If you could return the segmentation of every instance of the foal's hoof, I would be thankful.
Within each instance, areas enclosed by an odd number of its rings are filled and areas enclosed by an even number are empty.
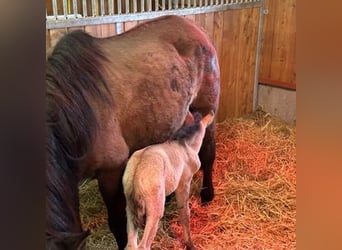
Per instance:
[[[209,202],[213,200],[214,196],[214,191],[213,189],[205,188],[204,190],[203,188],[200,194],[201,196],[201,205],[204,206],[202,205],[207,205]]]

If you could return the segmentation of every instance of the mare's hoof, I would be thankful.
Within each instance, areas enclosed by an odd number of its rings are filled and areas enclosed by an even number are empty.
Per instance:
[[[196,250],[196,249],[192,242],[189,243],[189,242],[184,245],[186,245],[186,249],[189,250]]]
[[[205,188],[204,190],[203,188],[200,194],[201,196],[201,205],[203,206],[208,204],[209,202],[213,200],[214,196],[214,191],[213,189]]]

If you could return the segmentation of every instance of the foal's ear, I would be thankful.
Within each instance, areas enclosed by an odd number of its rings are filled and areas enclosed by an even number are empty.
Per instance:
[[[211,112],[204,117],[203,117],[201,121],[205,126],[206,127],[208,127],[214,120],[215,114],[213,110]]]
[[[194,118],[191,112],[189,111],[188,111],[186,116],[185,118],[184,125],[186,126],[192,124],[194,122]]]

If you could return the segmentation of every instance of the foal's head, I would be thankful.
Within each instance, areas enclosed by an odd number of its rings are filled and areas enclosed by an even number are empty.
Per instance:
[[[212,110],[211,112],[202,118],[199,122],[199,126],[198,130],[193,137],[190,137],[186,142],[189,146],[193,148],[198,153],[201,147],[204,136],[205,136],[206,128],[213,122],[215,114]],[[196,121],[196,116],[195,118],[195,123]]]
[[[197,112],[192,115],[189,111],[185,119],[183,127],[179,129],[176,133],[172,138],[172,140],[176,140],[180,143],[182,144],[186,144],[194,149],[195,151],[199,152],[206,130],[207,127],[213,122],[214,118],[214,112],[212,111],[204,117],[199,113]]]

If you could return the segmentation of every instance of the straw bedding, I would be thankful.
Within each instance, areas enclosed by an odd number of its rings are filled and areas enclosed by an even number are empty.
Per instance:
[[[296,128],[277,119],[260,110],[241,118],[230,119],[217,124],[217,152],[213,175],[215,191],[215,198],[208,206],[200,206],[201,170],[193,177],[190,201],[192,238],[195,246],[199,249],[296,249],[296,243]],[[80,189],[81,207],[80,206],[82,220],[85,228],[91,229],[92,234],[87,241],[88,249],[116,249],[115,241],[108,228],[106,210],[97,189],[97,184],[95,180],[82,184]],[[174,197],[166,204],[165,213],[159,225],[159,229],[152,246],[153,249],[185,249],[181,243],[182,235],[182,230],[177,220],[178,216]]]

